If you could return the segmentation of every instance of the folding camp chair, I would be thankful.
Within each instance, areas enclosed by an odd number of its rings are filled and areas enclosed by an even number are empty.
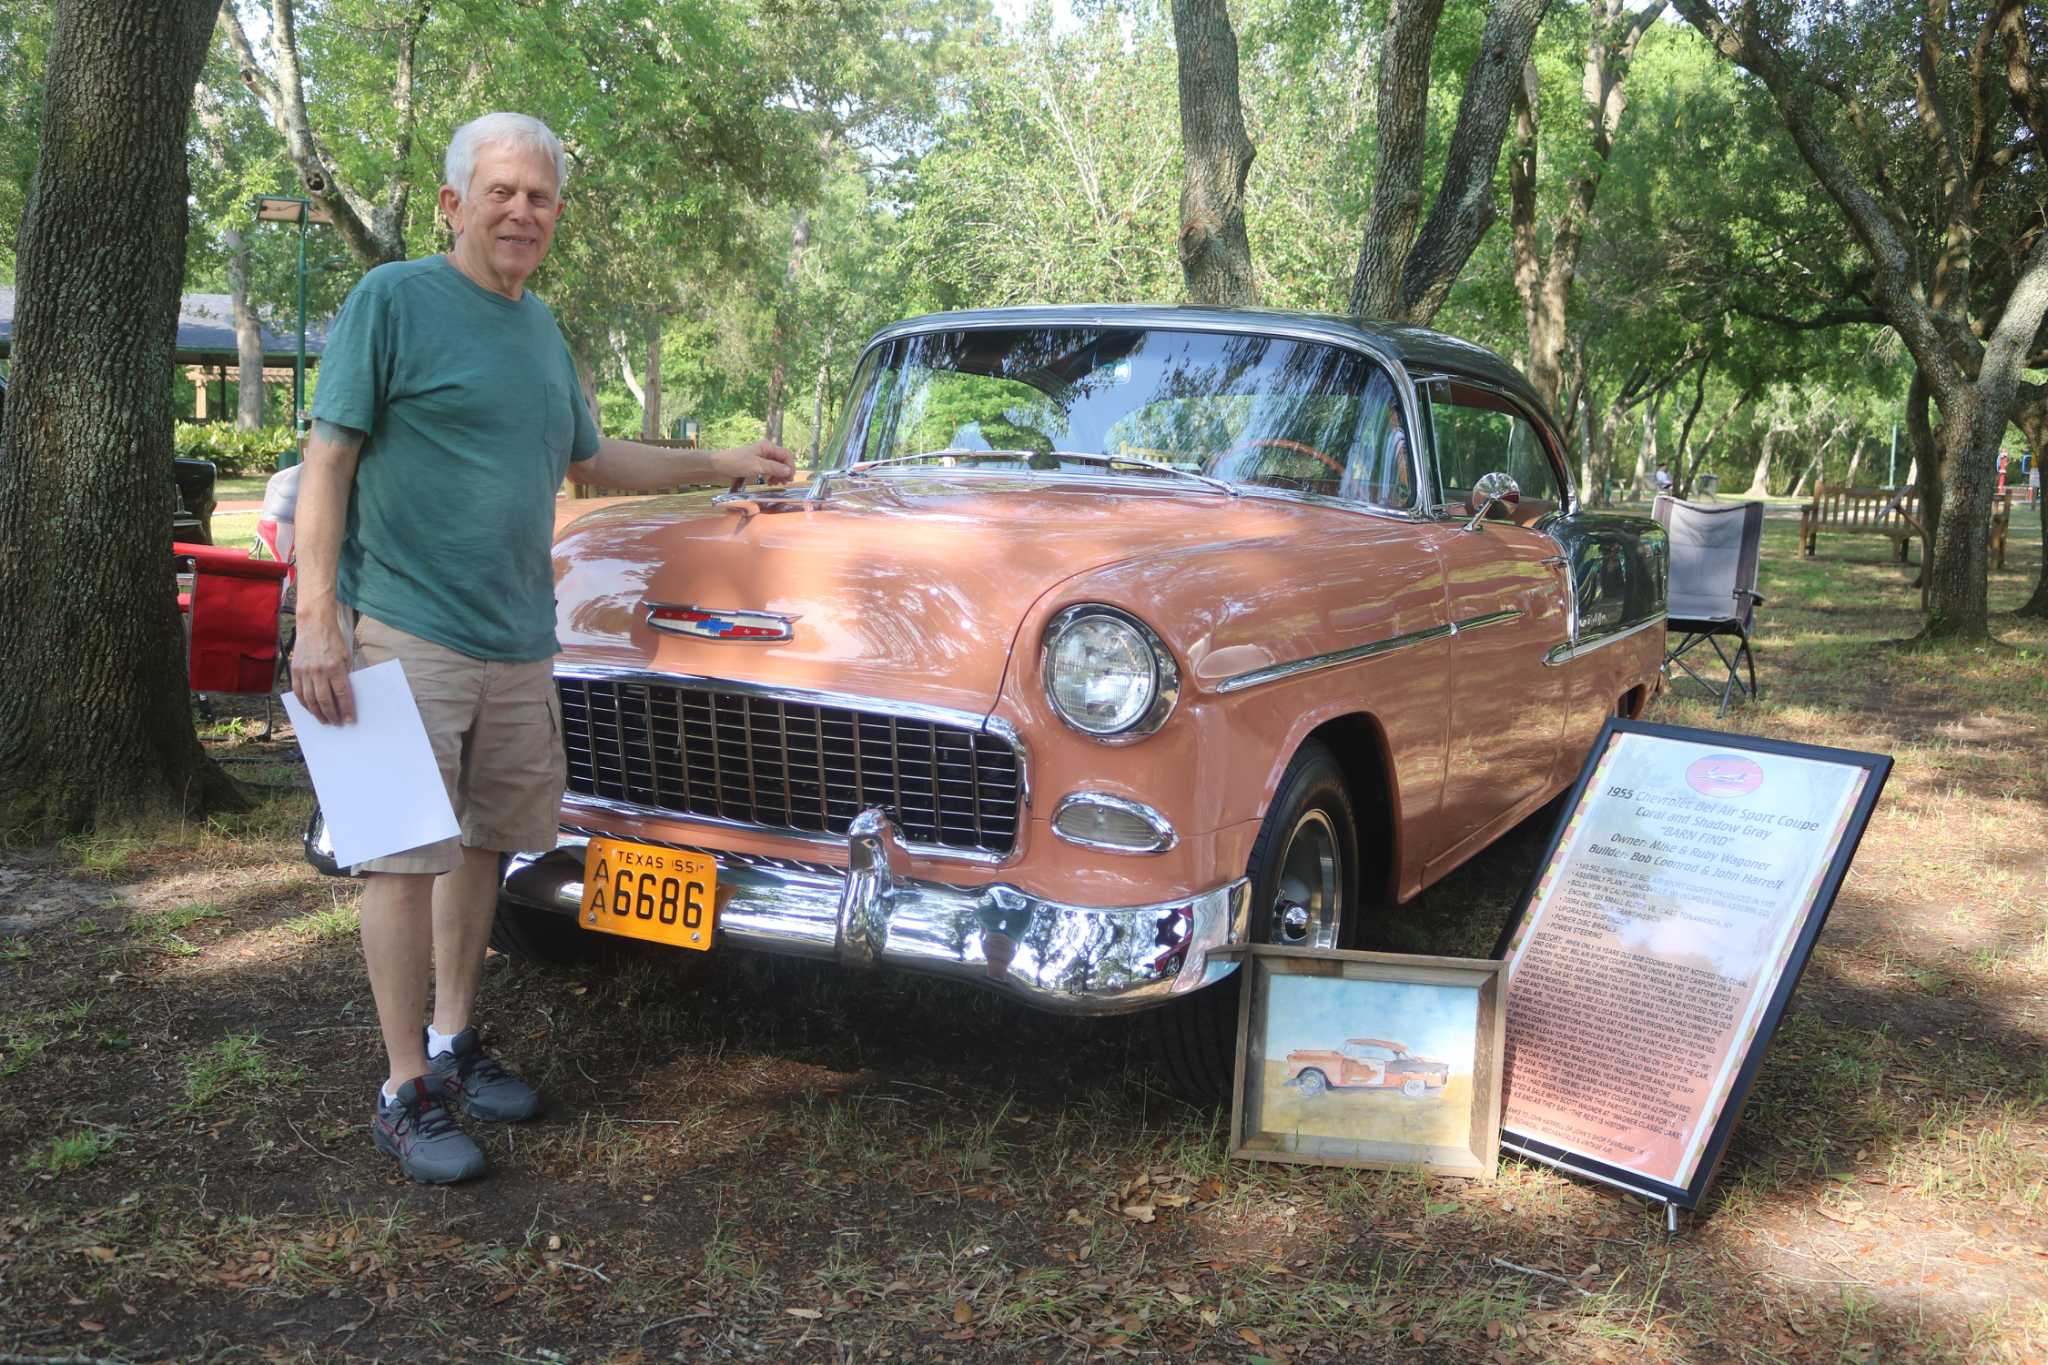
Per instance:
[[[1721,700],[1717,715],[1724,715],[1733,696],[1756,697],[1757,684],[1751,632],[1754,608],[1764,600],[1756,591],[1764,506],[1761,502],[1701,504],[1683,501],[1667,495],[1656,498],[1652,514],[1669,535],[1668,641],[1665,668],[1668,676],[1674,666]],[[1693,666],[1702,645],[1711,648],[1725,676],[1712,681]]]
[[[187,623],[189,685],[194,693],[262,694],[266,701],[265,736],[270,732],[269,699],[274,690],[279,668],[279,611],[287,564],[253,558],[238,549],[188,543],[173,543],[174,563],[181,573],[190,573],[190,589],[179,593],[179,604]]]

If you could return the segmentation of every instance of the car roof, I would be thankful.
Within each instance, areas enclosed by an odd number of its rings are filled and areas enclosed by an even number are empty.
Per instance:
[[[1346,1040],[1347,1044],[1362,1045],[1374,1045],[1386,1047],[1401,1052],[1407,1052],[1405,1044],[1382,1039],[1368,1038],[1352,1038]]]
[[[1224,308],[1190,305],[1093,304],[1085,305],[1040,305],[933,313],[901,320],[881,329],[870,340],[870,345],[908,335],[945,330],[1040,326],[1080,326],[1177,328],[1274,334],[1368,349],[1392,357],[1413,374],[1444,372],[1462,374],[1506,391],[1554,424],[1554,416],[1519,371],[1496,352],[1442,332],[1408,324],[1359,319],[1343,315],[1254,308]]]

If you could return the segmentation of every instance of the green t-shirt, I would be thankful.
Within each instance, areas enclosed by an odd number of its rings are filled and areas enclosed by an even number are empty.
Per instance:
[[[551,555],[554,501],[569,464],[595,455],[599,439],[564,341],[546,305],[529,290],[516,302],[480,287],[438,256],[376,267],[353,289],[330,330],[322,355],[313,416],[367,433],[360,452],[338,567],[338,600],[377,620],[481,660],[532,661],[557,653]]]

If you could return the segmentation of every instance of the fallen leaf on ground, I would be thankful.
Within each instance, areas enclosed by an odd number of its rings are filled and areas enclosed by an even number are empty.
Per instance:
[[[971,1322],[973,1318],[973,1308],[965,1298],[959,1298],[953,1306],[952,1315],[953,1320],[956,1324],[965,1325]]]
[[[796,1308],[792,1307],[784,1310],[787,1315],[806,1320],[817,1320],[823,1316],[822,1310],[814,1308]]]
[[[1152,1223],[1155,1218],[1155,1210],[1152,1203],[1135,1203],[1121,1207],[1119,1211],[1126,1218],[1143,1223]]]

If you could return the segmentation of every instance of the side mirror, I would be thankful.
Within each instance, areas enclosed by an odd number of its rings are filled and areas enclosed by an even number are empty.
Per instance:
[[[1513,506],[1519,502],[1519,485],[1512,476],[1504,472],[1491,472],[1482,476],[1474,483],[1467,506],[1473,513],[1472,519],[1462,528],[1465,532],[1476,532],[1480,530],[1484,521],[1497,506]]]

